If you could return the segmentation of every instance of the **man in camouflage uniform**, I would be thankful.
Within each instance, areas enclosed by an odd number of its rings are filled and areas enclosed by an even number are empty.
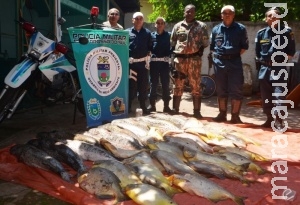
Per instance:
[[[201,57],[203,53],[204,48],[208,46],[209,44],[207,28],[206,24],[200,21],[195,20],[195,15],[196,9],[194,5],[190,4],[185,7],[184,11],[184,15],[185,19],[181,21],[174,25],[171,36],[171,44],[173,51],[175,55],[174,61],[176,73],[172,75],[174,76],[175,84],[173,99],[173,111],[175,114],[179,112],[179,108],[181,99],[183,92],[186,77],[188,78],[189,84],[191,88],[191,92],[193,99],[194,113],[194,117],[199,118],[203,118],[200,112],[201,104],[201,92],[200,88],[201,76],[201,64],[202,62]]]

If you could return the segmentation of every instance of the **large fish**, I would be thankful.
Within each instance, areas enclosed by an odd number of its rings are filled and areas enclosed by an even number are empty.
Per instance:
[[[165,133],[171,130],[174,131],[180,131],[182,130],[169,121],[165,120],[158,119],[154,119],[150,117],[144,116],[141,117],[135,118],[135,120],[146,123],[149,127],[156,127],[161,133]]]
[[[70,148],[61,142],[57,142],[57,141],[51,138],[43,138],[39,139],[32,139],[27,142],[29,144],[33,145],[42,150],[59,161],[64,163],[68,165],[80,174],[86,171],[87,169],[82,160],[77,153],[76,153]]]
[[[154,113],[148,116],[156,119],[159,119],[168,121],[172,123],[177,127],[181,129],[182,129],[182,128],[188,119],[188,118],[181,115],[171,115],[163,113]]]
[[[177,203],[170,198],[164,191],[149,184],[130,184],[132,185],[128,185],[125,189],[125,192],[132,200],[138,204],[143,205],[177,205]]]
[[[84,160],[94,161],[107,159],[112,160],[117,160],[111,155],[110,155],[108,151],[97,146],[91,144],[76,140],[66,140],[66,146],[67,146],[73,150],[76,153]]]
[[[95,145],[99,145],[99,141],[95,138],[87,135],[81,134],[76,134],[73,139],[76,140],[82,141],[88,143]]]
[[[87,172],[79,177],[78,178],[78,182],[80,187],[87,192],[96,196],[101,199],[105,199],[110,200],[115,204],[122,201],[127,200],[127,198],[122,192],[121,186],[120,185],[120,181],[116,175],[111,171],[107,169],[99,167],[93,167]]]
[[[231,152],[236,153],[245,157],[253,161],[268,161],[270,160],[258,154],[242,148],[232,147],[227,147],[215,146],[213,147],[214,151],[222,153],[223,152]]]
[[[161,163],[157,160],[154,158],[152,158],[148,152],[144,151],[137,154],[132,156],[132,157],[127,158],[122,161],[124,164],[128,164],[129,165],[134,163],[138,163],[147,164],[158,168],[161,172],[165,172],[165,170]]]
[[[209,153],[213,153],[213,148],[206,143],[199,137],[201,135],[194,133],[195,134],[189,133],[178,133],[176,134],[171,135],[169,136],[184,138],[190,139],[192,140],[200,146],[204,151]]]
[[[198,150],[205,151],[199,144],[195,143],[195,141],[191,139],[182,137],[178,137],[181,135],[177,135],[177,137],[169,136],[170,135],[166,135],[163,137],[166,142],[174,144],[179,147],[183,150],[186,148],[188,148],[194,150]]]
[[[266,172],[266,170],[261,167],[257,164],[253,162],[247,158],[243,156],[236,153],[228,152],[221,152],[223,153],[219,153],[219,155],[224,157],[228,160],[234,163],[234,164],[241,165],[248,164],[248,171],[255,171],[258,175],[265,174]]]
[[[195,175],[187,173],[188,174],[175,174],[170,178],[175,185],[178,186],[187,192],[193,195],[197,195],[205,198],[215,203],[216,203],[220,201],[230,199],[234,201],[237,205],[244,205],[244,199],[245,198],[236,196],[227,190],[210,180],[200,175]]]
[[[102,146],[103,147],[111,153],[112,153],[113,156],[120,159],[124,159],[132,156],[140,152],[145,151],[145,149],[133,150],[121,148],[116,147],[114,144],[105,139],[101,139],[100,142],[100,143]]]
[[[174,189],[171,185],[169,181],[167,179],[162,173],[160,169],[156,166],[155,162],[150,158],[147,159],[147,163],[145,163],[145,160],[141,159],[142,160],[138,160],[138,156],[135,160],[128,161],[128,159],[126,164],[132,168],[135,172],[138,177],[142,180],[142,182],[150,184],[162,189],[170,196],[172,196],[177,193],[180,192],[178,189]],[[142,156],[141,154],[140,157]]]
[[[61,178],[65,180],[66,181],[71,182],[69,173],[66,171],[60,162],[45,152],[41,150],[36,147],[29,144],[17,144],[10,148],[10,153],[16,156],[19,161],[24,163],[30,166],[40,168],[49,171],[51,171],[61,176]]]
[[[118,161],[114,160],[101,160],[94,162],[94,163],[92,167],[101,167],[109,170],[113,172],[120,180],[120,186],[123,188],[130,184],[137,184],[142,183],[140,179],[135,174],[132,170],[122,163]]]
[[[181,174],[188,173],[197,174],[192,168],[187,165],[180,159],[176,157],[174,157],[174,154],[170,152],[162,150],[152,150],[151,152],[151,156],[157,159],[163,166],[168,174],[172,174],[176,173]]]
[[[239,172],[243,172],[246,171],[245,167],[243,166],[237,165],[228,160],[221,157],[217,155],[212,154],[200,151],[197,151],[189,149],[184,149],[183,151],[184,155],[188,160],[189,161],[206,161],[215,164],[219,166],[224,170],[229,169],[233,169]],[[247,167],[247,163],[245,166]]]
[[[208,177],[214,176],[218,178],[222,179],[226,178],[226,174],[222,168],[212,163],[205,161],[201,160],[203,161],[198,160],[200,161],[191,161],[187,162],[187,165],[191,167],[192,169],[201,174]]]
[[[148,147],[153,150],[159,149],[160,150],[165,150],[172,153],[174,157],[176,157],[185,162],[187,161],[185,157],[183,155],[182,149],[175,143],[162,141],[158,141],[156,142],[148,143]]]

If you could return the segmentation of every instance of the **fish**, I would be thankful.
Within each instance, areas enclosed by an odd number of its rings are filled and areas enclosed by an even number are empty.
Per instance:
[[[243,166],[237,165],[228,160],[221,157],[217,155],[212,154],[200,151],[197,151],[188,149],[184,149],[183,152],[184,156],[186,157],[188,161],[207,161],[207,162],[215,164],[219,166],[224,170],[228,169],[232,169],[242,173],[242,172],[246,171],[245,167]],[[244,165],[247,166],[247,165],[248,164]]]
[[[161,141],[157,141],[157,142],[148,143],[148,147],[153,150],[159,149],[160,150],[167,150],[167,151],[172,153],[174,157],[176,157],[185,162],[187,161],[185,157],[184,158],[182,150],[179,145],[178,147],[177,144],[170,142]]]
[[[191,161],[187,162],[187,165],[191,167],[192,169],[201,174],[208,177],[214,176],[220,179],[224,179],[226,178],[226,174],[222,168],[214,164],[203,160],[198,160],[200,161]]]
[[[61,176],[62,179],[68,182],[71,182],[70,176],[68,172],[67,172],[59,161],[52,157],[50,155],[34,146],[29,144],[16,144],[10,148],[10,153],[15,156],[17,157],[18,161],[22,162],[27,165],[49,171],[53,172]]]
[[[107,159],[114,160],[118,160],[115,158],[106,150],[97,146],[91,144],[76,140],[66,140],[66,146],[68,146],[70,148],[76,153],[84,160],[94,161]]]
[[[199,136],[200,136],[199,134],[185,133],[179,133],[175,134],[169,136],[184,138],[190,139],[192,140],[200,146],[204,151],[209,153],[213,153],[213,148],[202,140]]]
[[[163,175],[161,171],[155,164],[151,159],[151,163],[144,163],[144,161],[140,160],[131,160],[133,161],[127,162],[127,165],[131,167],[143,183],[147,183],[159,188],[163,189],[167,194],[167,195],[172,197],[175,194],[181,192],[180,190],[173,188],[167,178]]]
[[[185,123],[182,129],[186,130],[190,128],[202,128],[204,127],[203,123],[196,118],[194,117],[189,117]]]
[[[94,137],[82,134],[76,134],[73,139],[76,140],[82,141],[90,144],[97,145],[95,146],[99,145],[99,141],[95,138]]]
[[[160,132],[163,133],[167,132],[171,130],[173,131],[177,131],[182,130],[169,121],[165,120],[158,119],[154,119],[150,117],[144,116],[141,117],[135,118],[135,120],[146,123],[149,127],[154,127],[158,129],[159,129]]]
[[[83,160],[79,157],[80,156],[76,153],[70,148],[61,142],[57,142],[57,141],[51,138],[43,138],[39,139],[31,139],[26,143],[34,146],[44,151],[51,156],[59,161],[68,165],[80,174],[87,171],[87,167],[84,165]]]
[[[242,148],[246,148],[247,146],[247,142],[245,141],[241,138],[236,136],[236,135],[229,133],[222,135],[227,139],[231,140],[236,147]]]
[[[230,147],[236,147],[235,143],[231,140],[224,138],[210,138],[200,135],[200,138],[206,143],[211,146],[215,146]]]
[[[130,165],[130,164],[137,163],[147,164],[153,166],[153,167],[157,167],[161,172],[165,172],[165,170],[164,168],[159,161],[154,158],[153,159],[147,151],[143,151],[143,152],[138,153],[134,155],[131,157],[127,158],[123,160],[122,159],[122,163]]]
[[[253,161],[269,161],[269,159],[265,158],[266,157],[260,155],[256,153],[242,148],[234,147],[228,147],[214,146],[213,148],[215,152],[220,152],[218,153],[227,152],[231,152],[236,153],[245,157]]]
[[[145,150],[146,149],[132,150],[115,147],[114,144],[105,139],[101,139],[100,142],[100,143],[102,146],[103,147],[111,153],[112,153],[113,156],[119,159],[124,159],[132,156],[136,154]]]
[[[238,205],[244,205],[244,201],[245,197],[236,196],[230,192],[219,185],[208,179],[200,175],[195,175],[188,173],[184,174],[175,174],[170,177],[170,179],[174,185],[178,186],[185,191],[193,195],[197,195],[201,197],[203,197],[215,203],[225,200],[230,199],[236,203]]]
[[[120,185],[120,181],[118,177],[111,171],[107,169],[99,167],[93,167],[85,173],[78,177],[78,181],[79,187],[83,189],[85,191],[91,194],[93,194],[98,198],[102,199],[111,200],[112,200],[113,205],[126,200],[129,199],[123,194],[122,189]]]
[[[122,162],[114,160],[99,160],[94,162],[92,168],[95,167],[99,167],[107,169],[113,172],[120,180],[120,185],[123,190],[127,185],[132,184],[139,184],[143,182],[136,176],[136,175],[133,170],[132,170],[127,166],[122,163]]]
[[[149,184],[130,184],[125,188],[125,192],[132,200],[138,204],[145,205],[177,205],[177,203],[170,198],[164,191]]]
[[[170,152],[162,150],[152,150],[151,152],[151,156],[157,159],[163,166],[168,175],[178,173],[180,174],[187,173],[196,173],[192,168],[187,165],[181,160],[178,158],[174,157],[174,154]]]
[[[180,137],[179,136],[175,137],[167,135],[166,135],[162,138],[164,138],[164,141],[174,144],[183,150],[183,149],[188,148],[193,150],[197,150],[206,151],[203,148],[196,143],[195,142],[194,140],[188,138]]]
[[[226,158],[228,160],[234,163],[234,164],[241,165],[248,164],[248,166],[247,170],[250,171],[254,171],[258,174],[261,175],[266,173],[266,170],[264,169],[254,162],[253,162],[247,158],[243,156],[236,153],[228,152],[223,152],[218,154],[219,155]]]
[[[186,122],[188,118],[184,117],[181,115],[171,115],[163,113],[155,113],[148,115],[148,117],[155,118],[155,119],[159,119],[168,121],[172,123],[177,127],[180,129],[182,129],[182,128]]]

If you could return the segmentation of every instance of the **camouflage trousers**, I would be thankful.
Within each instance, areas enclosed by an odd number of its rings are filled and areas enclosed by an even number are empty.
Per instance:
[[[201,91],[200,87],[201,79],[201,68],[202,62],[200,57],[184,58],[179,58],[179,57],[174,59],[175,67],[175,69],[179,72],[183,73],[187,77],[191,91],[192,96],[201,96]],[[182,96],[183,94],[185,84],[186,80],[185,79],[175,78],[174,81],[175,86],[174,91],[174,96]]]

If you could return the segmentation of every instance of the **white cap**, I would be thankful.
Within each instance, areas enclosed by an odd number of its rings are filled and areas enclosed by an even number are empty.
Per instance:
[[[227,5],[225,6],[221,9],[221,13],[223,13],[224,10],[232,10],[230,11],[235,12],[235,8],[231,5]]]
[[[156,21],[161,20],[165,23],[166,22],[164,18],[162,17],[157,17],[155,22],[158,22]]]
[[[133,18],[137,18],[135,17],[141,16],[143,19],[144,17],[143,13],[139,12],[135,12],[133,15]]]

